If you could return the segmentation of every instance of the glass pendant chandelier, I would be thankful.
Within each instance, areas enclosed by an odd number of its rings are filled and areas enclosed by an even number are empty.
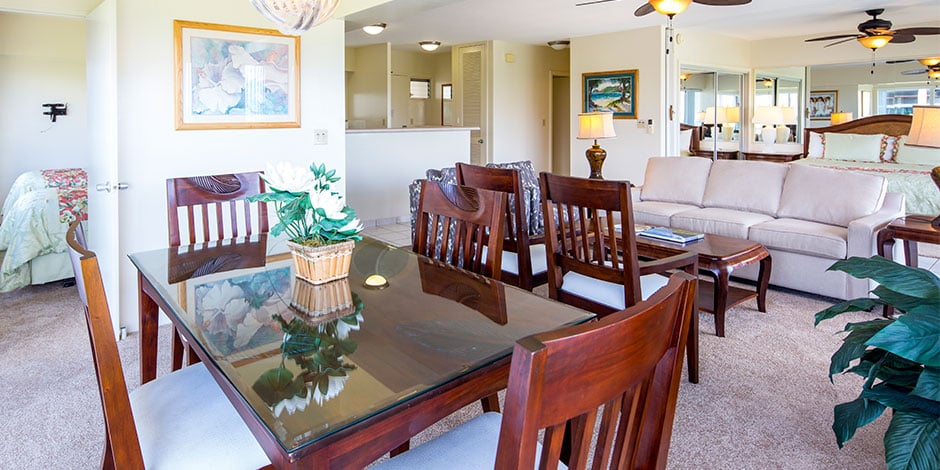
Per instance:
[[[325,22],[332,16],[339,4],[339,0],[249,0],[252,5],[266,18],[277,25],[278,30],[284,34],[297,36],[313,27]]]

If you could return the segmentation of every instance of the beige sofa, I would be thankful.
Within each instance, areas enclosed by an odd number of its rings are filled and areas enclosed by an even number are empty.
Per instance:
[[[855,279],[840,272],[826,271],[835,261],[853,256],[867,257],[876,254],[876,233],[893,219],[903,216],[904,198],[903,194],[886,192],[886,181],[881,176],[843,172],[822,168],[766,162],[673,157],[649,159],[643,186],[633,191],[635,223],[684,229],[758,241],[768,249],[773,259],[770,284],[842,299],[867,296],[871,287],[868,281]],[[757,278],[757,266],[749,266],[735,271],[735,275],[752,280]]]

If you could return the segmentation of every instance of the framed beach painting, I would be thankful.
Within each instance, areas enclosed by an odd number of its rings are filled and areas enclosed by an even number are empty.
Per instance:
[[[613,119],[637,119],[638,70],[634,70],[587,73],[583,74],[583,112],[613,112]]]
[[[284,35],[274,30],[174,20],[175,66],[175,107],[176,129],[227,129],[300,127],[299,86],[300,37]]]
[[[830,120],[831,116],[838,108],[838,91],[834,90],[828,90],[826,91],[815,91],[810,93],[809,106],[809,118],[812,120]]]

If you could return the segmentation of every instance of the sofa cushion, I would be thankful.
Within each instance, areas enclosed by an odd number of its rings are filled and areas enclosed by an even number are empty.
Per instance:
[[[750,212],[756,212],[774,216],[777,211],[783,186],[788,170],[787,166],[772,162],[720,160],[713,163],[708,177],[703,199],[703,206],[733,209]]]
[[[777,217],[799,219],[846,227],[851,221],[874,213],[882,206],[887,186],[884,176],[873,175],[800,165],[791,165],[784,185]]]
[[[847,243],[848,229],[843,227],[796,219],[783,218],[756,224],[750,228],[749,239],[760,243],[768,248],[817,256],[833,259],[845,259],[847,252]]]
[[[770,215],[719,208],[700,208],[679,213],[672,216],[671,221],[671,227],[681,229],[691,230],[695,232],[708,233],[743,239],[748,238],[748,230],[753,225],[774,219]]]
[[[686,157],[653,157],[648,160],[641,196],[641,200],[671,202],[701,206],[707,178],[712,163],[710,159]]]
[[[636,224],[646,224],[656,226],[669,226],[670,222],[671,216],[678,213],[698,208],[697,206],[667,202],[649,201],[642,201],[633,204],[634,220]]]

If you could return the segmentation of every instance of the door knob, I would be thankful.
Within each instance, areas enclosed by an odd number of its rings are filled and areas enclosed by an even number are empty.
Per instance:
[[[484,143],[484,140],[482,139],[478,139],[477,143],[482,144]]]

